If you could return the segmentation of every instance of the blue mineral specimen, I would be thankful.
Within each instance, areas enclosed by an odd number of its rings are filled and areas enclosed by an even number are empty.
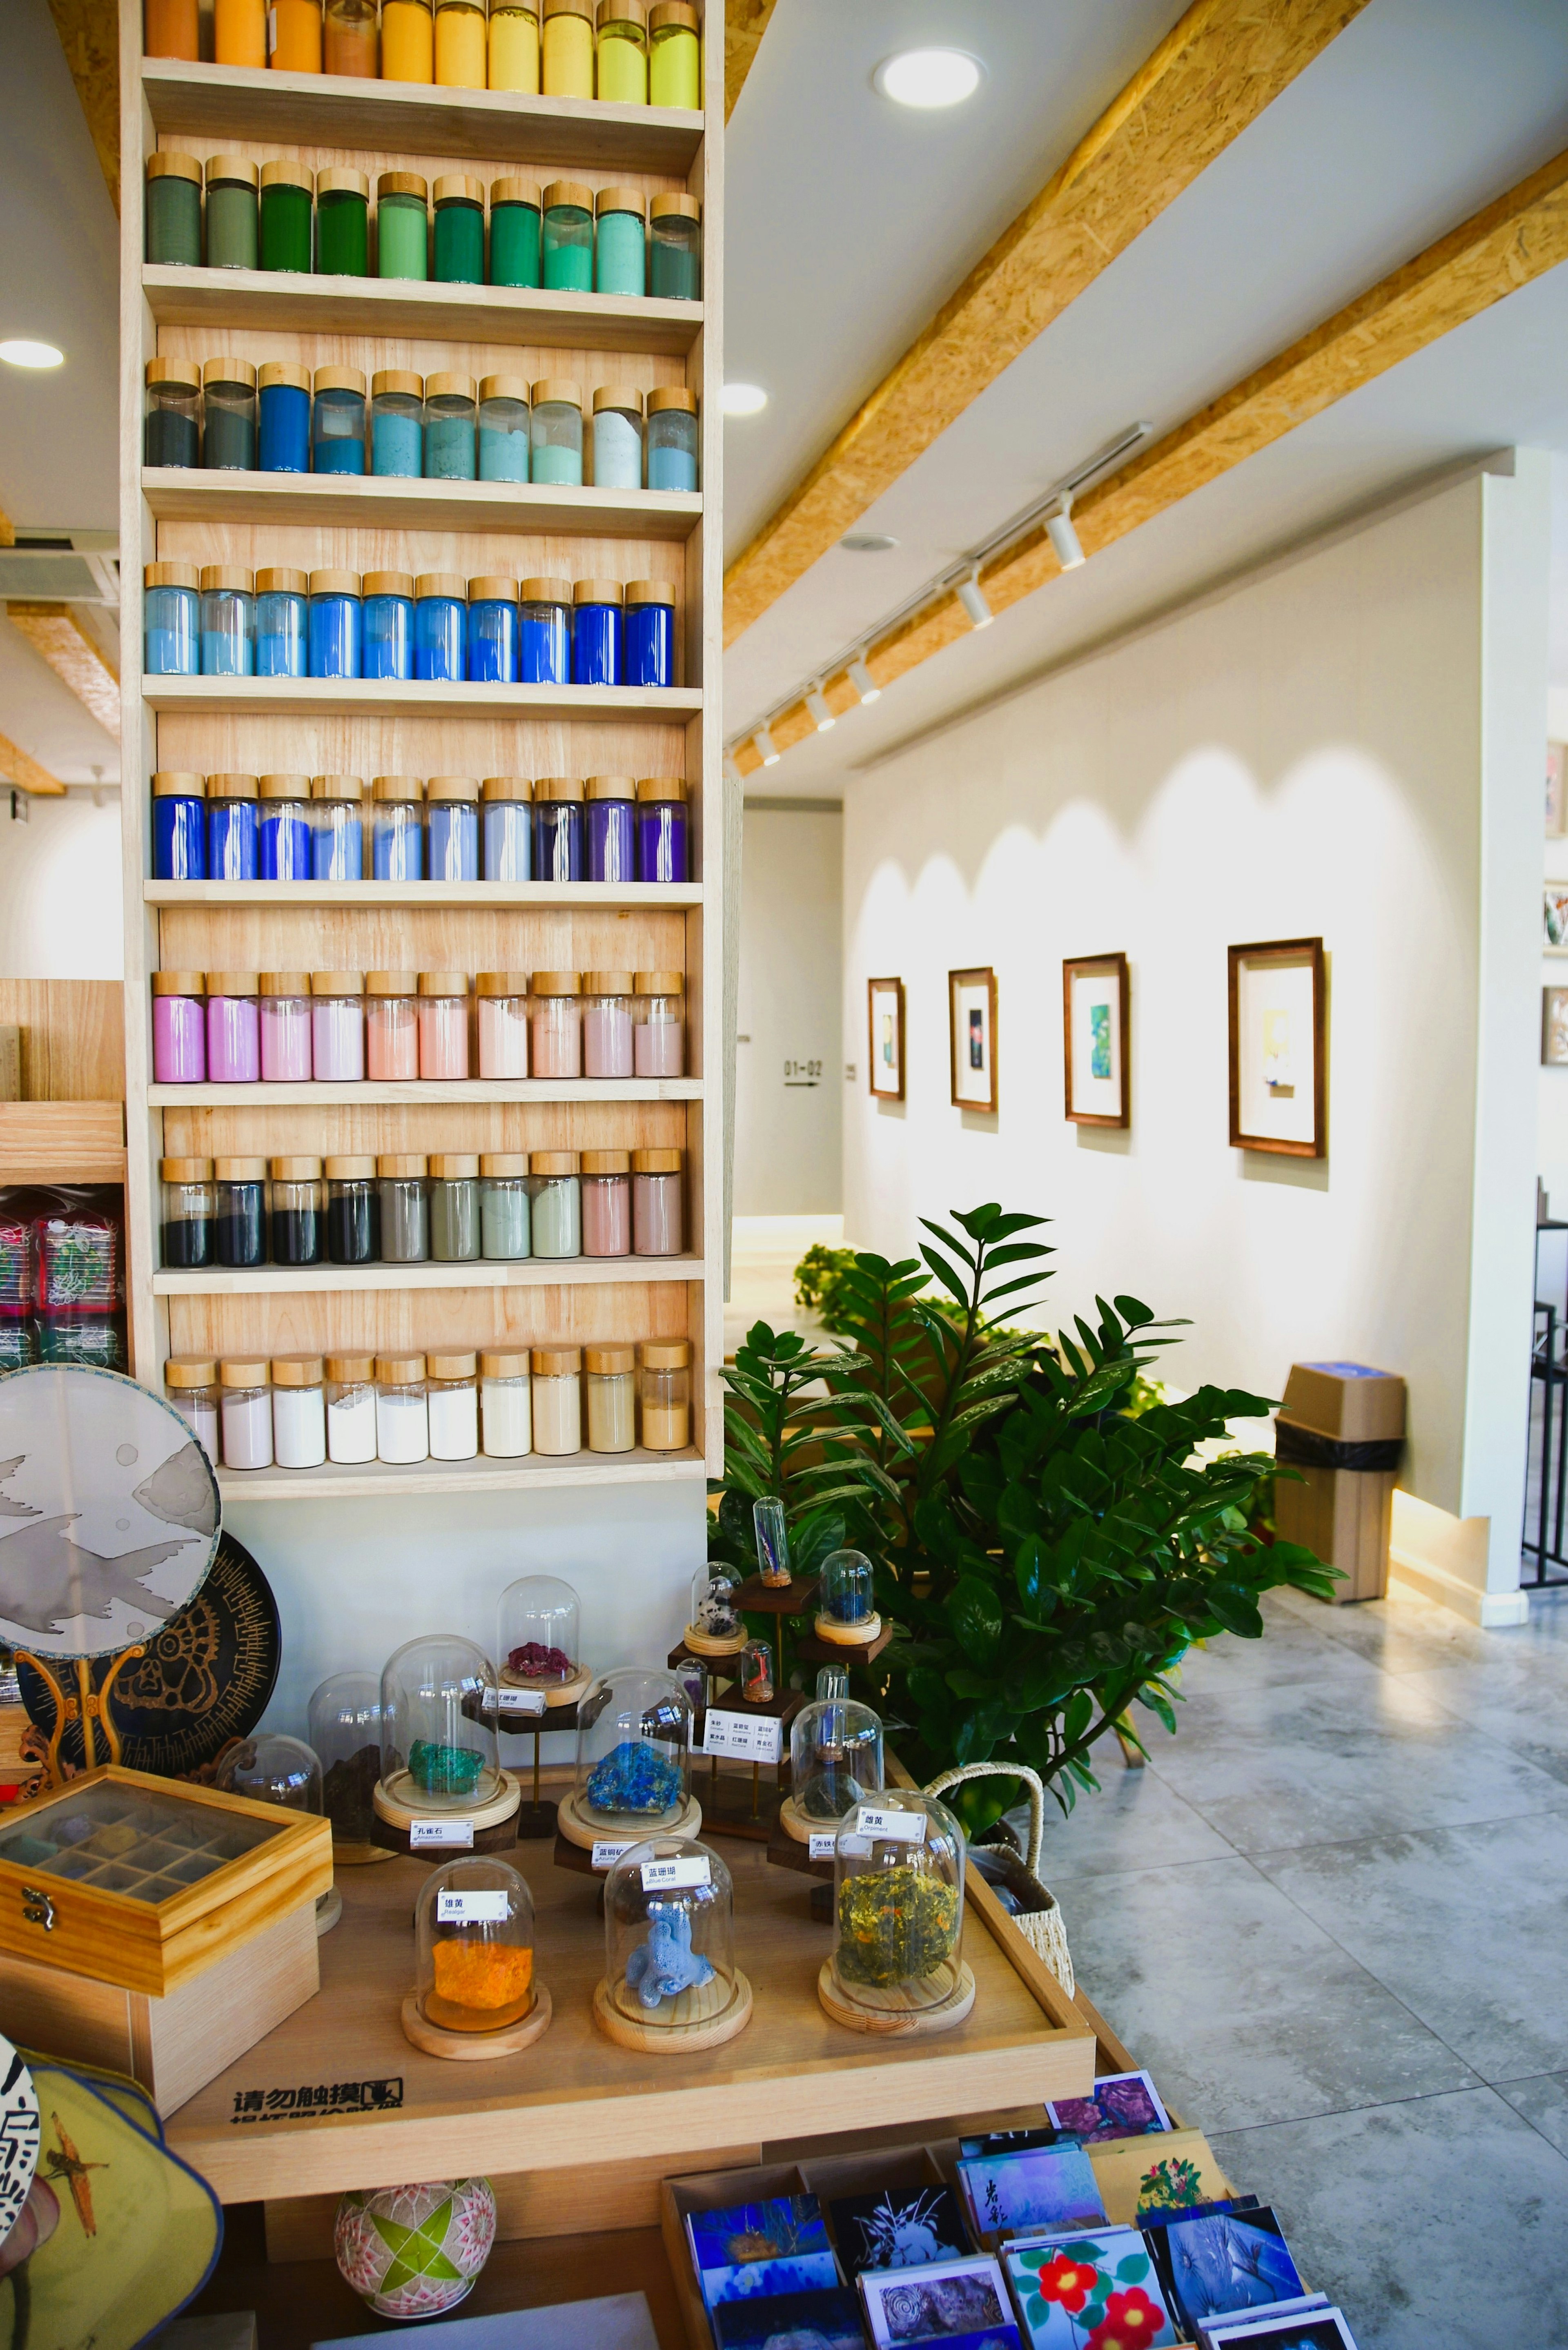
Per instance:
[[[590,1807],[601,1813],[659,1814],[681,1802],[681,1774],[680,1766],[656,1743],[644,1740],[623,1741],[590,1770],[586,1787]]]
[[[629,1953],[625,1978],[645,2009],[655,2010],[662,2001],[707,1983],[715,1972],[711,1961],[691,1950],[691,1918],[686,1905],[651,1900],[647,1907],[649,1922],[648,1939]]]

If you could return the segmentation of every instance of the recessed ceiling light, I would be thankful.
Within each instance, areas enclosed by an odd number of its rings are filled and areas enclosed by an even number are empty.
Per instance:
[[[877,68],[873,83],[878,92],[898,104],[922,110],[940,109],[959,104],[972,96],[981,79],[981,67],[972,56],[956,49],[933,47],[909,50],[889,57]]]
[[[760,413],[768,405],[768,395],[761,387],[744,382],[726,382],[722,389],[722,411],[726,416],[747,417]]]
[[[855,554],[877,554],[891,550],[899,544],[894,536],[877,533],[853,533],[843,536],[839,542],[840,549]]]
[[[60,349],[47,343],[25,339],[12,339],[0,342],[0,359],[11,366],[31,369],[49,369],[63,364],[64,355]]]

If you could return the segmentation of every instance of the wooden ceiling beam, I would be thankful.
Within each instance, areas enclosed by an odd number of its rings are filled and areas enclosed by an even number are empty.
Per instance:
[[[1563,153],[1078,498],[1072,515],[1085,553],[1096,554],[1568,258],[1568,152]],[[874,681],[883,689],[970,632],[970,624],[950,591],[873,646],[866,659]],[[981,573],[981,585],[993,613],[999,615],[1059,575],[1060,567],[1043,526],[1000,554]],[[771,724],[774,743],[783,752],[813,733],[814,722],[801,701]],[[858,697],[842,672],[825,687],[829,708],[837,715],[855,706]],[[743,775],[762,765],[749,740],[737,756]]]
[[[725,122],[732,114],[774,9],[775,0],[727,0],[725,14]]]
[[[49,0],[50,9],[117,216],[119,211],[119,30],[117,0]]]
[[[963,411],[1355,17],[1366,0],[1197,0],[1031,204],[1010,226],[725,574],[724,642],[732,643],[842,537]]]
[[[64,795],[67,786],[8,738],[0,733],[0,783],[38,796]]]
[[[116,672],[83,628],[78,614],[68,603],[7,600],[5,608],[7,619],[109,735],[118,737],[119,726],[119,683]]]

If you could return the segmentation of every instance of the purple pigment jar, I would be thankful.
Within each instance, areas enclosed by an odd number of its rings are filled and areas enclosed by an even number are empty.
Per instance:
[[[200,1084],[206,1079],[204,977],[201,972],[161,972],[152,974],[152,1080],[159,1084]]]
[[[261,1082],[258,1003],[258,976],[255,972],[215,972],[207,973],[207,1054],[209,1080],[215,1083],[255,1084]]]

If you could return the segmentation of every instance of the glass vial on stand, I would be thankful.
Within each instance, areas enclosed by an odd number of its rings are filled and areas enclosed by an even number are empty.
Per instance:
[[[779,1497],[766,1496],[753,1503],[753,1513],[754,1539],[762,1582],[770,1588],[785,1589],[792,1584],[789,1544],[784,1503]]]

